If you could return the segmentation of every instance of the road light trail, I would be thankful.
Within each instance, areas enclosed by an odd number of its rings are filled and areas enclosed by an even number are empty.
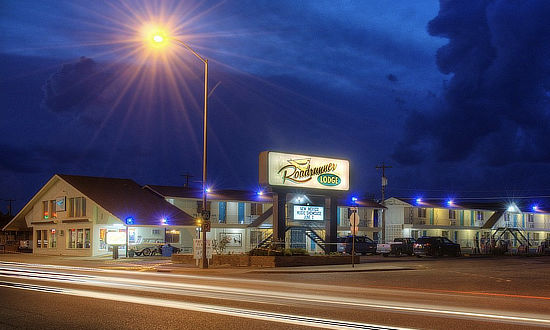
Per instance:
[[[184,302],[175,300],[141,297],[130,295],[117,294],[75,289],[44,286],[4,281],[0,281],[0,287],[28,290],[48,293],[53,294],[59,294],[100,299],[161,307],[181,309],[198,312],[214,313],[229,316],[253,319],[274,322],[321,328],[334,329],[370,329],[374,330],[378,329],[383,330],[388,329],[405,329],[407,328],[390,327],[357,322],[344,321],[287,314],[268,312],[248,309],[234,308],[204,304]]]
[[[15,278],[43,281],[63,282],[72,284],[147,292],[155,292],[172,295],[187,296],[197,296],[208,298],[275,305],[304,304],[316,305],[320,304],[337,308],[369,309],[414,314],[421,314],[438,317],[449,317],[534,325],[550,326],[550,319],[545,315],[530,314],[531,317],[522,314],[508,315],[499,314],[492,311],[482,311],[463,308],[444,309],[439,306],[421,304],[338,296],[339,295],[307,294],[296,292],[286,292],[243,288],[223,286],[161,281],[120,277],[84,275],[22,268],[7,266],[0,266],[0,276]],[[263,281],[265,285],[269,281]]]

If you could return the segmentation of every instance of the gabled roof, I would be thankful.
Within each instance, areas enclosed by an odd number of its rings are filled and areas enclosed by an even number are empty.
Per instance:
[[[122,221],[129,217],[134,218],[134,225],[147,225],[154,226],[163,225],[161,219],[166,219],[168,225],[175,226],[181,226],[194,225],[194,219],[189,215],[183,211],[169,203],[163,198],[147,189],[143,189],[139,184],[129,179],[82,176],[58,174],[58,176]]]
[[[350,202],[347,198],[346,200],[338,200],[338,206],[343,207],[362,207],[380,209],[384,209],[388,207],[386,207],[374,200],[370,199],[359,199],[354,202]]]
[[[183,226],[194,225],[195,221],[191,216],[168,202],[163,198],[147,189],[143,189],[140,185],[132,180],[128,179],[98,177],[56,174],[42,187],[13,219],[2,229],[7,230],[23,230],[28,228],[24,217],[40,199],[57,181],[63,180],[118,219],[124,222],[128,216],[134,219],[133,225],[140,226],[158,226],[163,224],[161,219],[166,218],[166,224],[172,226]]]

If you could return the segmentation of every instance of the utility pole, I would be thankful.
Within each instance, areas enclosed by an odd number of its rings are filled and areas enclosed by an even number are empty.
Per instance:
[[[17,201],[14,199],[5,199],[4,201],[10,202],[9,203],[9,207],[8,205],[9,211],[8,215],[11,216],[12,216],[12,202]]]
[[[185,181],[186,179],[184,186],[184,187],[189,188],[189,178],[193,177],[193,175],[191,175],[187,173],[182,175],[181,176],[185,177]]]
[[[381,201],[383,206],[385,206],[385,188],[387,185],[387,179],[385,175],[385,169],[388,168],[392,168],[392,166],[388,166],[383,161],[382,165],[378,165],[377,164],[376,169],[382,169],[381,186]],[[385,215],[386,213],[384,209],[382,211],[382,243],[385,243],[386,235],[386,226]]]

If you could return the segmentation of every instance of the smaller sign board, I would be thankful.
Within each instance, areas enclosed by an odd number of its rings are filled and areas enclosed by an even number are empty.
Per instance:
[[[202,239],[194,239],[193,242],[193,249],[194,259],[202,259]],[[212,250],[213,252],[212,245],[212,240],[206,240],[206,245],[207,259],[211,259],[212,257]]]
[[[118,232],[107,232],[106,236],[106,240],[107,244],[112,245],[125,245],[126,243],[126,232],[120,232],[116,231]]]
[[[312,206],[298,205],[294,205],[294,220],[312,220],[323,221],[324,219],[324,208],[321,206]]]
[[[355,227],[357,227],[359,224],[360,219],[359,218],[359,214],[358,216],[357,212],[355,212],[351,214],[350,219],[350,226]]]
[[[210,232],[211,230],[211,222],[209,221],[204,221],[202,224],[202,231],[205,232]]]
[[[55,205],[56,212],[62,211],[66,211],[66,196],[61,196],[63,197],[57,197],[56,200],[56,207]]]
[[[358,231],[358,228],[360,220],[358,213],[358,209],[357,207],[353,207],[352,209],[351,207],[351,212],[349,220],[350,220],[350,230],[352,234],[353,235],[357,235]]]

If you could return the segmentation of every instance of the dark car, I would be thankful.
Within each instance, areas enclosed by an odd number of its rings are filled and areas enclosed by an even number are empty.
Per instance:
[[[461,256],[461,250],[460,245],[451,241],[445,237],[419,237],[414,245],[414,254],[419,257],[426,256],[430,256],[437,257],[445,255],[452,256]]]
[[[405,254],[410,256],[414,255],[414,246],[415,242],[416,242],[414,238],[395,238],[393,242],[391,242],[384,244],[377,244],[377,252],[381,254],[385,257],[391,255],[400,256]]]
[[[355,254],[364,254],[362,255],[371,254],[375,254],[376,252],[377,244],[373,240],[366,236],[355,236]],[[352,235],[344,237],[338,237],[338,252],[350,254],[352,253],[353,243],[353,237]]]

